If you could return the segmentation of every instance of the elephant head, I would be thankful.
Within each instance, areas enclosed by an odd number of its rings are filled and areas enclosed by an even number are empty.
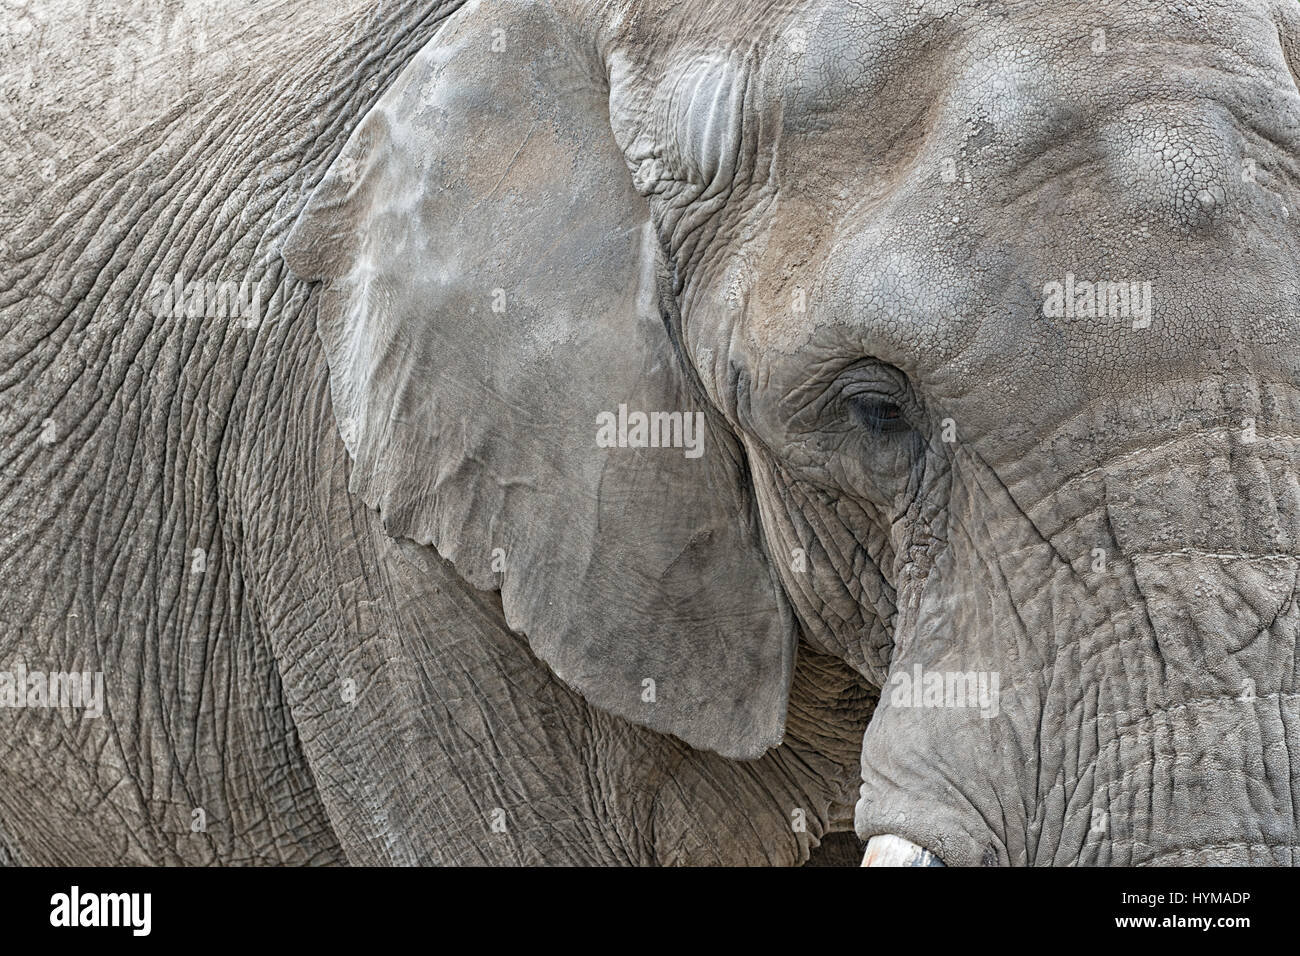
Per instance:
[[[1288,213],[1300,203],[1300,97],[1293,74],[1297,15],[1261,2],[1236,11],[1134,3],[1103,14],[1091,5],[994,5],[798,3],[737,16],[709,4],[533,2],[466,3],[367,115],[320,182],[284,246],[294,274],[321,282],[319,318],[339,431],[353,459],[352,490],[380,512],[388,534],[434,547],[477,587],[500,589],[507,620],[558,675],[600,708],[732,758],[754,758],[781,741],[797,636],[846,661],[882,692],[863,746],[858,836],[889,838],[880,855],[974,863],[1291,861],[1296,840],[1296,586],[1300,561],[1299,240]]]

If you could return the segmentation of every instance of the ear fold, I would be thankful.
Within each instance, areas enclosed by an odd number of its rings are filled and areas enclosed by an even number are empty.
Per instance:
[[[755,757],[781,740],[794,652],[793,622],[757,536],[742,451],[727,427],[692,390],[659,316],[657,245],[647,210],[609,128],[606,75],[592,43],[574,37],[550,4],[507,3],[462,8],[371,111],[321,183],[288,238],[283,254],[297,276],[326,282],[319,292],[319,319],[340,431],[354,460],[352,490],[381,512],[388,533],[433,545],[479,588],[500,587],[507,619],[559,676],[599,707],[728,756]],[[643,432],[634,413],[668,413]]]

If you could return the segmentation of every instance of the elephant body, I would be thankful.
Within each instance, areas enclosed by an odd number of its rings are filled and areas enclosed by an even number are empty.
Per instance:
[[[31,25],[72,61],[117,69],[103,82],[31,52],[22,137],[10,137],[0,252],[0,667],[103,674],[103,716],[55,708],[0,708],[0,863],[61,864],[799,864],[836,833],[901,838],[952,864],[1294,862],[1295,832],[1296,451],[1298,239],[1289,219],[1300,183],[1300,16],[1284,3],[1035,5],[492,1],[254,7],[225,1],[203,10],[160,1],[157,20],[84,26],[69,16]],[[629,409],[664,430],[628,440]],[[699,441],[676,441],[672,413]]]

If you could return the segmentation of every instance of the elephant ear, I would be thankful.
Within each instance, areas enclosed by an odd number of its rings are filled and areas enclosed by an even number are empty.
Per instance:
[[[299,278],[319,281],[319,320],[339,430],[353,459],[352,490],[381,513],[387,533],[432,545],[478,588],[500,588],[507,620],[564,681],[598,707],[729,757],[755,757],[781,741],[796,638],[792,618],[759,539],[742,449],[719,415],[697,394],[664,326],[655,230],[610,128],[607,74],[590,39],[577,41],[550,4],[498,3],[464,8],[449,21],[368,114],[320,183],[285,242],[284,257]],[[643,433],[637,413],[664,413]]]

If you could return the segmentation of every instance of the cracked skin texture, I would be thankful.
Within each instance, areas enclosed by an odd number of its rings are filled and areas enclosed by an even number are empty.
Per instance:
[[[57,96],[28,104],[30,143],[61,158],[52,184],[17,146],[0,167],[25,206],[8,210],[0,264],[2,481],[0,661],[105,672],[106,717],[77,723],[56,712],[0,709],[0,860],[33,863],[799,863],[835,832],[898,833],[954,864],[1293,863],[1296,840],[1297,403],[1297,15],[1284,3],[707,4],[575,3],[254,7],[211,22],[204,52],[141,59],[139,105],[98,112],[105,95],[32,60],[43,86],[67,93],[88,136],[69,139]],[[702,469],[676,458],[598,455],[589,422],[630,395],[652,408],[699,408],[709,419]],[[143,307],[150,282],[175,275],[258,279],[272,295],[260,325],[156,319]],[[1149,329],[1121,317],[1046,319],[1039,290],[1069,273],[1086,280],[1150,281],[1156,305]],[[930,671],[997,671],[1000,712],[899,706],[886,682],[918,665]],[[870,425],[881,401],[900,409],[906,429]],[[488,303],[499,284],[512,326],[496,327]],[[664,693],[649,711],[638,692],[652,674]],[[494,28],[505,30],[504,72],[489,50]]]

